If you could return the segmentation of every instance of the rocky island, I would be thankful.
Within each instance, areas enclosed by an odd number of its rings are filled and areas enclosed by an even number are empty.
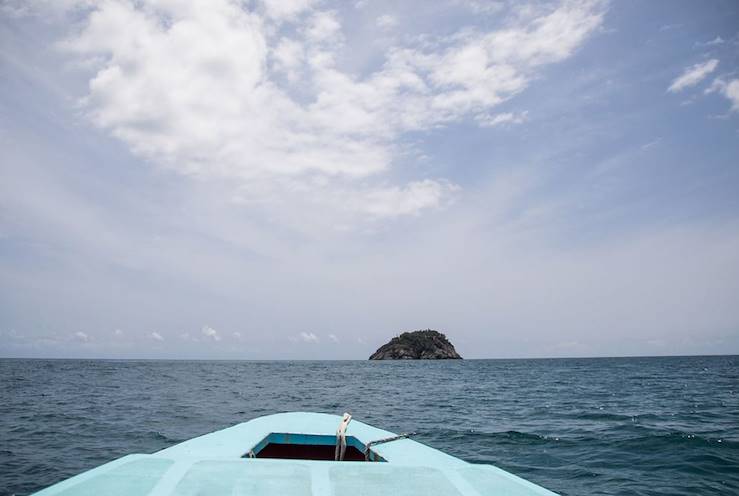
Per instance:
[[[405,332],[395,337],[381,347],[369,357],[369,360],[426,359],[460,359],[462,358],[456,351],[454,347],[449,341],[444,334],[433,330],[428,329],[410,332]]]

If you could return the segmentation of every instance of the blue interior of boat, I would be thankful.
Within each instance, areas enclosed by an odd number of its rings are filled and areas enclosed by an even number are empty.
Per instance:
[[[248,452],[244,454],[242,458],[269,458],[315,460],[334,460],[336,437],[331,435],[320,435],[296,433],[283,433],[273,432],[262,439]],[[347,447],[343,461],[371,461],[386,462],[383,458],[371,450],[369,460],[365,459],[366,445],[354,436],[346,436]]]

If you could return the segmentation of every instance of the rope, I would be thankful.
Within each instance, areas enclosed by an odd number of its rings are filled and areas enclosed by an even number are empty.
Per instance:
[[[394,436],[371,441],[365,445],[365,449],[364,453],[366,462],[370,460],[370,453],[371,447],[376,445],[394,441],[407,438],[417,434],[414,432],[409,433],[404,433]]]
[[[337,430],[336,438],[335,461],[343,461],[344,459],[346,448],[346,430],[350,421],[351,421],[352,417],[349,413],[344,413],[342,420]]]

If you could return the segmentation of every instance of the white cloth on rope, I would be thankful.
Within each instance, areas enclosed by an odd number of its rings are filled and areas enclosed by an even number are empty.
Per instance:
[[[346,430],[350,421],[352,417],[349,413],[344,413],[342,420],[337,430],[336,434],[336,438],[335,461],[343,461],[346,449]]]

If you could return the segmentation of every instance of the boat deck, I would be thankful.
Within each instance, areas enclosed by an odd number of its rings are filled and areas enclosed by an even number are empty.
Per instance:
[[[420,495],[459,496],[505,495],[510,496],[555,495],[550,491],[490,465],[471,464],[410,439],[401,439],[371,447],[374,454],[383,461],[371,462],[249,458],[249,451],[258,451],[269,439],[282,438],[296,444],[312,442],[318,439],[333,443],[341,417],[334,415],[298,412],[266,416],[186,441],[151,455],[136,454],[123,457],[38,492],[36,496],[91,496],[246,495],[343,496],[381,495],[416,496]],[[385,431],[352,419],[346,434],[363,445],[372,441],[393,436],[392,432]]]

